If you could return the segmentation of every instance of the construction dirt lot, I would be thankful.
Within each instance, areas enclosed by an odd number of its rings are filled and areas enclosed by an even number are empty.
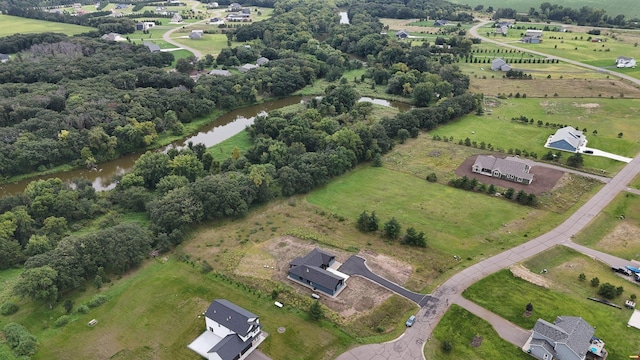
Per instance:
[[[477,154],[468,158],[455,170],[455,174],[461,177],[465,175],[470,178],[475,178],[480,182],[488,185],[492,184],[503,189],[514,188],[516,191],[523,190],[528,193],[532,193],[538,195],[550,192],[562,177],[565,173],[562,171],[540,166],[532,166],[530,172],[534,177],[532,183],[527,185],[493,177],[483,175],[472,172],[472,166],[477,158]]]
[[[282,236],[258,245],[271,259],[259,259],[259,262],[273,265],[262,265],[260,275],[254,272],[253,276],[264,276],[283,283],[292,287],[301,293],[310,295],[314,291],[287,278],[287,271],[290,263],[294,258],[304,256],[314,248],[319,248],[336,256],[336,262],[342,263],[354,254],[331,248],[323,248],[317,244],[290,236]],[[359,276],[352,276],[346,282],[346,286],[335,299],[322,294],[323,304],[340,314],[343,318],[348,319],[355,316],[359,316],[381,304],[391,296],[392,292]],[[360,251],[357,255],[367,259],[367,265],[373,272],[403,286],[413,272],[410,265],[386,256],[369,251]],[[240,263],[237,273],[247,275],[244,270],[247,263],[255,262],[251,255],[247,255]],[[268,272],[261,271],[266,268]]]

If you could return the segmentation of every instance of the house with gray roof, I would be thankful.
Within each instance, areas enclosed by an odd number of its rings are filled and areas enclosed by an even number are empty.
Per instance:
[[[544,147],[553,149],[571,152],[578,152],[581,147],[586,146],[587,140],[583,132],[576,129],[570,126],[568,126],[557,130],[555,134],[550,135]]]
[[[104,40],[108,41],[112,41],[112,42],[120,40],[122,38],[120,34],[112,32],[107,34],[102,35],[101,39]]]
[[[209,75],[218,76],[231,76],[232,74],[230,71],[226,70],[221,70],[216,69],[212,70],[208,73]]]
[[[491,70],[496,71],[503,71],[505,72],[511,70],[511,66],[510,65],[506,63],[506,61],[501,58],[495,58],[492,62],[491,66]]]
[[[405,30],[401,30],[397,32],[395,34],[398,39],[405,39],[409,37],[410,36],[408,32]]]
[[[189,33],[189,38],[193,40],[201,39],[203,37],[204,33],[204,31],[202,30],[192,30],[190,34]]]
[[[195,351],[205,358],[211,360],[237,360],[246,358],[257,346],[265,338],[262,336],[261,325],[258,316],[224,299],[217,299],[212,302],[204,314],[206,327],[206,331],[202,334],[187,347]]]
[[[9,55],[0,53],[0,63],[4,63],[9,61],[10,57]]]
[[[151,42],[146,41],[142,43],[145,46],[149,49],[150,52],[159,52],[161,51],[160,46]]]
[[[243,73],[245,73],[249,71],[258,67],[257,65],[246,63],[248,64],[241,65],[243,66],[238,67],[238,70]]]
[[[437,20],[434,22],[434,26],[444,26],[448,24],[448,20],[440,19],[441,20]]]
[[[533,181],[534,174],[529,173],[531,167],[526,163],[514,160],[503,159],[494,157],[494,156],[479,155],[472,166],[472,172],[487,176],[503,179],[510,181],[527,185]]]
[[[543,319],[538,319],[533,329],[531,336],[524,345],[523,350],[539,360],[584,360],[589,352],[589,358],[601,359],[605,357],[607,353],[604,347],[604,342],[594,336],[595,329],[580,317],[570,316],[558,316],[553,324]]]
[[[327,269],[335,262],[335,256],[319,249],[315,248],[305,256],[296,258],[290,263],[288,274],[290,279],[309,287],[332,296],[336,295],[345,285],[345,278],[341,276],[336,272],[332,272]]]
[[[256,60],[256,65],[261,66],[262,66],[268,63],[269,61],[269,59],[265,57],[261,57]]]

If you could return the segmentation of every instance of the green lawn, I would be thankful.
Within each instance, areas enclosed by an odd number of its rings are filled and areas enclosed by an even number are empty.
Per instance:
[[[38,20],[0,14],[0,36],[7,36],[19,33],[25,34],[30,33],[52,32],[63,33],[69,35],[74,35],[95,30],[94,28],[83,26],[62,23]]]
[[[597,0],[567,0],[562,2],[562,6],[571,8],[577,10],[584,6],[588,6],[595,9],[604,9],[610,17],[614,17],[619,14],[624,14],[626,19],[630,19],[634,17],[640,17],[640,12],[635,1],[631,0],[621,0],[604,2]],[[527,13],[531,6],[539,10],[539,6],[546,0],[535,0],[524,2],[520,0],[451,0],[451,2],[457,4],[468,5],[473,8],[478,5],[484,5],[485,10],[491,5],[494,9],[503,8],[512,8],[522,12]],[[558,3],[550,2],[553,4],[560,4]]]
[[[589,247],[626,259],[633,259],[640,260],[640,244],[637,240],[635,235],[640,227],[640,196],[630,193],[623,192],[616,197],[589,225],[589,226],[576,235],[574,241]],[[624,215],[625,219],[621,220],[620,215]]]
[[[557,247],[535,257],[524,264],[536,274],[544,268],[549,271],[543,276],[551,282],[551,287],[547,289],[512,276],[509,270],[504,270],[485,278],[464,291],[463,296],[516,324],[526,329],[531,329],[538,318],[553,322],[558,315],[580,316],[597,328],[595,335],[605,340],[610,359],[622,359],[631,354],[637,354],[640,349],[638,342],[639,330],[625,326],[632,312],[626,309],[621,310],[588,300],[587,297],[596,296],[597,289],[590,286],[590,279],[598,277],[601,284],[608,282],[616,286],[622,286],[627,290],[613,302],[621,306],[632,293],[639,293],[637,285],[614,274],[608,266],[563,247]],[[523,316],[527,302],[531,302],[534,308],[533,316],[528,317]],[[584,273],[587,280],[582,282],[577,279],[580,273]]]
[[[227,47],[227,38],[225,34],[205,34],[201,39],[195,40],[188,38],[182,38],[182,36],[187,36],[189,33],[184,33],[174,32],[171,38],[175,41],[202,52],[203,55],[209,54],[216,55],[223,49]],[[232,42],[231,48],[237,46],[242,43]]]
[[[598,99],[568,99],[558,98],[538,99],[522,99],[497,100],[498,106],[487,106],[485,115],[479,116],[473,114],[465,116],[456,121],[437,128],[429,134],[451,137],[456,141],[469,137],[473,141],[486,143],[505,150],[518,148],[537,153],[539,158],[550,150],[544,148],[545,141],[556,129],[535,125],[539,119],[544,122],[564,124],[587,130],[588,146],[628,157],[634,157],[640,150],[640,144],[629,136],[618,138],[617,133],[634,134],[640,130],[640,126],[633,115],[640,104],[640,100]],[[593,169],[603,169],[610,173],[615,173],[626,164],[602,157],[584,156],[584,166]],[[521,116],[534,119],[534,124],[526,125],[511,120],[511,118]],[[597,137],[592,134],[593,130],[597,130]],[[563,153],[565,159],[571,154]]]
[[[243,153],[252,146],[252,142],[247,131],[245,129],[239,133],[226,140],[207,149],[207,152],[210,152],[217,161],[222,162],[228,158],[233,154],[233,150],[236,148],[242,153]]]
[[[432,338],[425,346],[425,358],[432,360],[448,360],[452,359],[481,360],[491,359],[496,360],[526,360],[532,358],[520,349],[500,338],[500,337],[489,323],[456,305],[452,305],[434,330]],[[476,336],[482,336],[482,341],[479,347],[471,347],[471,341]],[[449,353],[445,353],[441,347],[444,341],[451,343],[452,349]]]
[[[448,254],[456,254],[465,258],[486,255],[514,245],[522,239],[510,236],[501,230],[502,225],[528,216],[533,210],[510,202],[492,198],[482,194],[464,191],[447,186],[429,183],[424,180],[411,175],[383,168],[364,167],[336,179],[326,186],[309,194],[306,199],[313,204],[349,219],[356,219],[362,211],[375,211],[382,224],[393,216],[402,224],[404,229],[410,226],[425,232],[428,246]]]
[[[186,263],[171,259],[165,263],[153,260],[138,270],[104,288],[101,292],[109,297],[109,301],[100,307],[93,309],[86,315],[73,314],[73,322],[62,328],[53,328],[52,322],[64,312],[60,303],[52,311],[40,302],[22,302],[24,310],[12,316],[0,318],[0,327],[12,320],[25,325],[40,341],[40,350],[33,359],[62,359],[73,353],[75,358],[112,358],[119,359],[142,358],[169,359],[197,359],[198,355],[185,347],[204,330],[204,319],[199,317],[213,299],[225,298],[259,315],[264,331],[271,334],[259,348],[274,359],[299,359],[302,353],[305,359],[326,359],[328,354],[342,353],[353,340],[339,329],[328,323],[317,324],[307,320],[306,314],[287,306],[282,309],[275,307],[270,296],[264,295],[260,296],[212,275],[200,274],[199,266],[193,267]],[[85,292],[72,295],[76,303],[86,302],[97,292],[92,288]],[[92,329],[85,324],[93,318],[99,321]],[[281,325],[287,329],[282,335],[276,331]],[[313,341],[309,337],[310,332],[314,334]]]

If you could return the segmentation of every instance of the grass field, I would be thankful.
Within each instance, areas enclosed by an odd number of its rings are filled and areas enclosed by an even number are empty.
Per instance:
[[[640,150],[640,143],[629,137],[617,138],[618,133],[629,134],[638,133],[639,129],[633,115],[640,104],[640,100],[598,99],[568,99],[556,98],[538,99],[522,99],[492,100],[491,104],[498,102],[498,106],[485,106],[485,116],[468,115],[456,121],[438,128],[431,132],[430,135],[453,136],[456,141],[469,137],[473,141],[489,143],[496,148],[508,149],[520,146],[530,152],[536,152],[539,158],[549,151],[543,146],[549,135],[554,133],[555,129],[522,124],[509,120],[514,117],[525,116],[537,123],[538,120],[551,123],[560,123],[587,130],[588,146],[625,156],[634,157]],[[584,156],[584,166],[593,169],[603,169],[609,173],[614,173],[623,167],[624,163],[600,157]],[[597,136],[592,135],[593,130],[598,130]],[[566,153],[565,159],[570,155]]]
[[[452,305],[434,330],[432,338],[425,346],[425,358],[432,360],[458,359],[473,360],[484,360],[488,359],[499,360],[526,360],[532,358],[520,349],[501,339],[489,323],[456,305]],[[478,347],[471,346],[471,341],[476,336],[482,336],[482,344]],[[452,346],[451,352],[445,353],[441,347],[444,341],[450,342]]]
[[[25,304],[18,314],[0,318],[1,326],[10,321],[20,322],[39,338],[41,346],[34,359],[62,359],[72,352],[76,358],[109,358],[120,359],[143,358],[168,359],[197,359],[198,355],[185,347],[204,330],[204,319],[198,317],[214,298],[226,298],[259,315],[264,331],[271,334],[259,348],[275,359],[298,359],[301,354],[305,354],[305,359],[327,359],[327,353],[341,353],[353,340],[340,330],[327,323],[316,324],[307,320],[306,313],[296,311],[289,307],[282,309],[274,307],[271,297],[266,295],[259,296],[240,287],[212,275],[202,275],[197,267],[193,267],[186,263],[171,259],[167,262],[151,260],[141,269],[132,273],[108,286],[100,292],[109,297],[109,301],[100,307],[93,309],[86,315],[73,314],[74,321],[63,328],[57,329],[52,327],[53,321],[65,311],[59,303],[52,311],[40,302]],[[85,302],[97,292],[93,289],[89,289],[84,293],[77,294],[76,303]],[[95,317],[99,324],[92,328],[85,324]],[[282,325],[287,329],[283,335],[275,330]],[[308,341],[308,333],[315,334],[313,341]]]
[[[610,359],[624,359],[630,354],[637,354],[640,349],[638,342],[638,330],[626,326],[631,313],[626,309],[621,310],[591,301],[586,298],[596,295],[597,289],[589,285],[590,279],[597,276],[602,284],[608,282],[616,286],[624,286],[625,292],[613,302],[621,306],[631,294],[640,294],[640,289],[636,284],[616,275],[605,265],[564,247],[556,247],[529,260],[524,264],[535,273],[539,273],[544,267],[549,271],[543,277],[550,282],[550,288],[546,289],[515,277],[508,270],[504,270],[483,279],[466,290],[463,296],[527,330],[532,328],[538,318],[553,322],[559,315],[580,316],[597,328],[594,335],[605,340]],[[527,302],[531,302],[534,308],[533,315],[529,317],[523,316]],[[580,273],[585,274],[587,280],[582,282],[577,279]]]
[[[0,14],[0,36],[4,37],[18,33],[28,34],[29,33],[54,32],[63,33],[69,35],[73,35],[91,31],[96,29],[89,27],[69,24],[30,19]]]
[[[624,14],[626,19],[640,16],[640,12],[637,6],[637,3],[632,0],[616,0],[607,2],[603,2],[598,0],[569,0],[562,2],[562,6],[571,8],[576,10],[584,6],[588,6],[597,9],[604,9],[610,17],[614,17],[619,14]],[[539,9],[540,4],[546,0],[535,0],[524,2],[520,0],[452,0],[451,2],[457,4],[468,5],[473,8],[478,5],[484,5],[484,10],[491,6],[495,9],[502,8],[512,8],[525,13],[532,7]]]
[[[576,235],[574,241],[601,251],[626,259],[633,259],[640,260],[640,244],[637,240],[637,235],[640,230],[640,196],[630,193],[623,192],[616,197],[613,202],[606,207],[589,225],[589,226]],[[620,215],[624,215],[625,219],[621,220]]]
[[[228,158],[233,154],[233,151],[236,147],[242,154],[252,146],[252,142],[247,131],[244,130],[239,133],[224,141],[212,147],[207,149],[207,152],[211,153],[216,160],[222,162]]]

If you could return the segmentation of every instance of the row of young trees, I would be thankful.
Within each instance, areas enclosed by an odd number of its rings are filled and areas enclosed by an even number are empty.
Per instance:
[[[495,185],[491,184],[488,187],[485,183],[480,183],[475,177],[471,178],[465,176],[453,179],[449,181],[449,185],[453,186],[453,187],[470,191],[485,193],[489,195],[495,195],[498,193],[498,189]],[[538,203],[536,195],[532,193],[527,194],[524,190],[515,191],[515,189],[510,187],[500,194],[511,201],[513,199],[522,205],[526,205],[534,207],[537,207]]]
[[[426,247],[427,245],[424,232],[418,232],[415,228],[411,227],[407,228],[405,235],[401,236],[401,224],[393,217],[386,222],[385,222],[382,229],[384,237],[392,241],[394,241],[400,238],[402,244],[419,247]],[[377,232],[379,229],[379,220],[376,215],[375,211],[369,214],[367,211],[363,211],[359,216],[356,222],[356,227],[363,232]]]

